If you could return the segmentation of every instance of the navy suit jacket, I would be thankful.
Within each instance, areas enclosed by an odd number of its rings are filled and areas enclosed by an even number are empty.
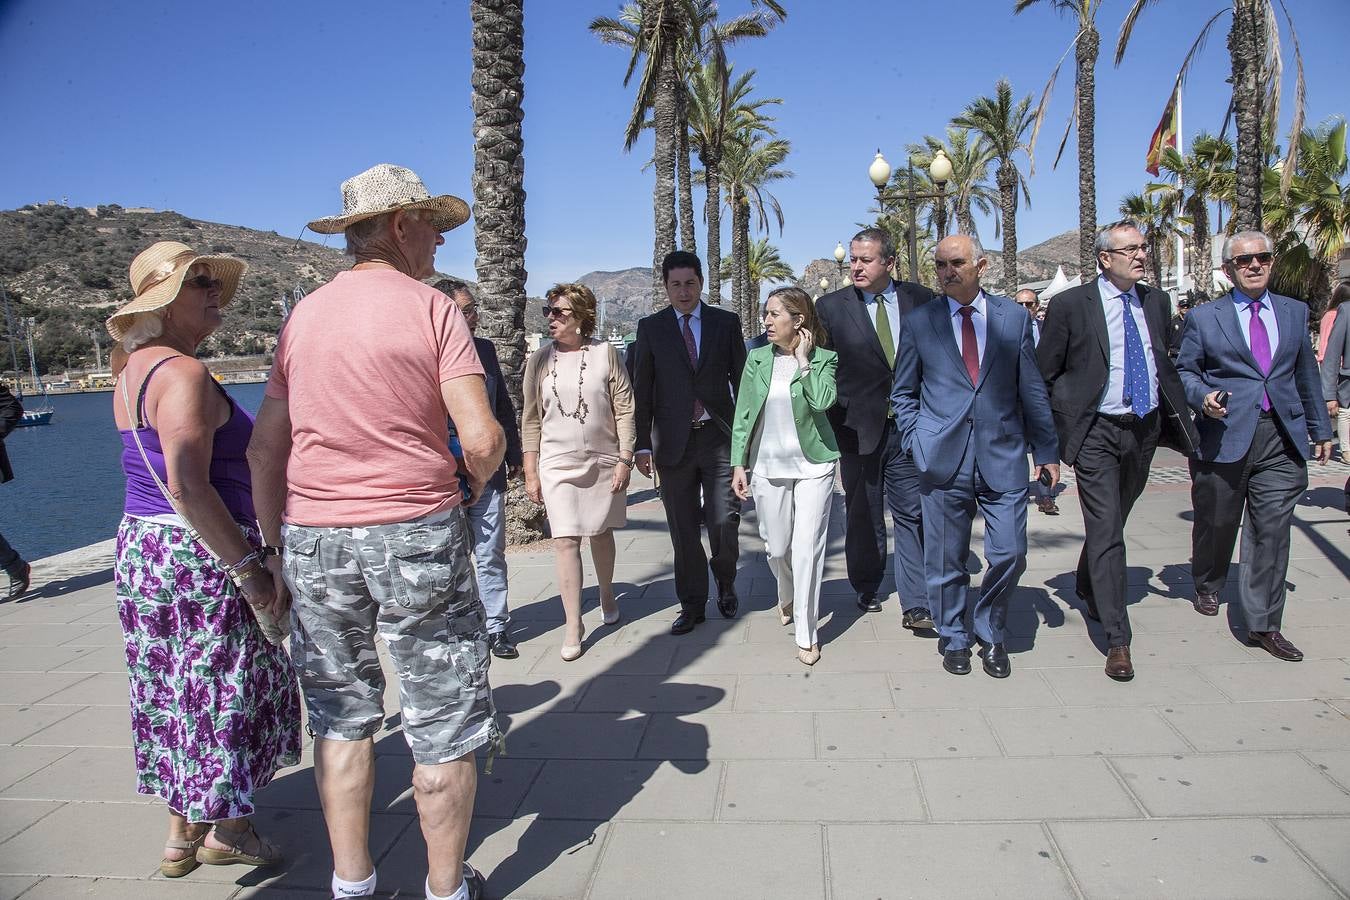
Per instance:
[[[1270,294],[1279,334],[1268,375],[1261,373],[1243,335],[1238,318],[1239,312],[1231,294],[1193,308],[1187,316],[1176,362],[1190,406],[1200,413],[1206,395],[1215,390],[1229,390],[1228,413],[1222,420],[1199,414],[1196,420],[1200,435],[1199,458],[1209,462],[1233,462],[1243,459],[1250,448],[1261,407],[1263,389],[1269,395],[1272,413],[1282,430],[1306,458],[1311,457],[1308,441],[1330,440],[1331,432],[1314,351],[1309,340],[1307,305],[1279,294]]]
[[[1026,489],[1029,475],[1026,455],[1029,444],[1037,465],[1055,463],[1059,457],[1059,446],[1046,388],[1036,359],[1030,315],[1008,298],[986,294],[987,337],[977,383],[972,385],[955,338],[948,300],[941,295],[915,308],[902,321],[892,398],[903,448],[911,451],[922,481],[938,488],[950,482],[969,447],[980,474],[991,489],[1002,492]]]

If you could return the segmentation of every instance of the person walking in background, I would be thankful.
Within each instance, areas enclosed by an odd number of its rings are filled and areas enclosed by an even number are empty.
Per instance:
[[[718,611],[726,618],[734,618],[739,608],[735,585],[740,505],[732,490],[729,455],[735,395],[745,363],[746,349],[739,318],[734,313],[701,303],[702,265],[696,254],[675,250],[663,259],[662,276],[670,306],[641,319],[626,361],[634,393],[638,469],[649,478],[654,461],[674,552],[675,589],[682,609],[670,628],[673,635],[686,634],[705,620],[709,568],[718,589]],[[699,528],[707,530],[710,556],[704,552]]]
[[[1100,276],[1054,297],[1037,350],[1039,366],[1046,381],[1059,438],[1061,459],[1074,468],[1086,536],[1076,571],[1076,592],[1089,618],[1102,622],[1108,646],[1105,674],[1120,681],[1132,678],[1131,633],[1126,605],[1127,578],[1124,527],[1134,503],[1146,485],[1153,456],[1162,434],[1191,455],[1198,440],[1186,403],[1184,391],[1165,344],[1168,303],[1166,295],[1139,282],[1145,275],[1148,250],[1138,224],[1127,219],[1100,228],[1095,243]]]
[[[1344,314],[1336,315],[1336,311],[1350,296],[1350,283],[1344,282],[1335,287],[1332,298],[1333,308],[1322,317],[1322,333],[1320,337],[1319,361],[1321,368],[1323,392],[1337,435],[1340,462],[1350,464],[1350,305]],[[1350,511],[1350,489],[1347,493],[1347,511]]]
[[[484,369],[486,393],[496,419],[505,434],[504,462],[483,486],[481,495],[471,499],[465,510],[472,540],[476,574],[480,595],[486,611],[490,653],[499,658],[514,659],[520,654],[508,631],[510,622],[506,557],[505,500],[508,480],[520,477],[523,464],[522,448],[515,413],[493,342],[474,336],[474,345]],[[471,333],[475,335],[479,320],[478,304],[464,282],[453,279],[442,279],[433,286],[452,300],[460,310]],[[451,436],[457,441],[459,433],[450,421]]]
[[[927,598],[937,620],[945,670],[956,675],[971,671],[971,640],[965,626],[970,580],[967,562],[973,520],[977,509],[985,518],[984,552],[986,567],[973,613],[974,635],[984,647],[983,668],[991,677],[1004,678],[1011,672],[1003,635],[1009,599],[1026,564],[1027,448],[1030,444],[1037,475],[1047,473],[1052,489],[1059,479],[1058,445],[1045,386],[1036,361],[1030,318],[1008,299],[984,293],[979,282],[988,260],[969,236],[955,234],[938,242],[934,267],[945,296],[917,308],[903,322],[892,397],[898,431],[919,472],[924,522]]]
[[[505,439],[485,393],[483,368],[463,316],[448,297],[418,280],[432,276],[441,235],[469,219],[468,205],[453,195],[431,196],[415,172],[381,163],[342,183],[343,213],[308,223],[317,234],[343,234],[354,264],[296,306],[281,335],[248,453],[260,528],[270,545],[284,544],[285,579],[294,598],[292,646],[314,737],[315,778],[333,853],[333,896],[373,896],[377,880],[369,845],[371,800],[375,777],[373,736],[382,728],[385,681],[375,638],[382,636],[398,681],[403,729],[413,759],[412,788],[427,852],[426,898],[460,900],[482,897],[484,878],[463,859],[477,781],[474,751],[488,747],[489,759],[504,742],[491,695],[486,616],[474,577],[470,536],[463,511],[458,466],[447,443],[447,417],[457,424],[471,495],[478,495],[502,463]]]
[[[1015,292],[1013,300],[1027,312],[1031,320],[1033,344],[1039,345],[1043,323],[1044,312],[1040,307],[1038,296],[1034,290],[1025,288]],[[1054,497],[1053,488],[1042,483],[1039,479],[1034,479],[1031,484],[1039,511],[1045,515],[1059,516],[1060,511]]]
[[[1327,307],[1320,317],[1318,327],[1318,339],[1316,357],[1319,364],[1324,360],[1331,334],[1338,316],[1339,307],[1346,299],[1350,299],[1350,282],[1341,282],[1334,288]]]
[[[1308,340],[1308,305],[1267,291],[1274,260],[1273,243],[1265,233],[1247,230],[1228,237],[1221,248],[1224,271],[1235,288],[1228,294],[1191,312],[1176,363],[1191,406],[1200,413],[1198,454],[1190,462],[1194,516],[1191,562],[1197,612],[1211,617],[1219,613],[1219,594],[1225,583],[1239,529],[1242,535],[1239,599],[1249,641],[1282,660],[1299,662],[1304,655],[1281,634],[1293,511],[1308,483],[1307,460],[1310,456],[1325,464],[1330,455],[1331,431],[1313,349]],[[1309,455],[1308,440],[1316,446]]]
[[[1192,305],[1189,295],[1181,297],[1178,301],[1176,313],[1168,320],[1167,339],[1168,356],[1175,361],[1180,349],[1181,337],[1186,317]]]
[[[835,402],[836,353],[820,347],[821,327],[811,297],[797,287],[783,287],[770,292],[763,321],[769,345],[749,352],[737,396],[731,448],[733,490],[742,501],[754,497],[756,515],[768,562],[776,580],[779,618],[784,625],[794,621],[799,661],[809,666],[820,660],[817,627],[820,590],[838,449],[826,414]]]
[[[595,337],[597,299],[584,284],[555,284],[546,294],[545,309],[551,343],[538,349],[526,363],[523,387],[522,439],[526,492],[532,501],[544,504],[554,545],[559,588],[566,620],[561,657],[570,663],[582,655],[585,629],[581,616],[582,567],[581,540],[588,537],[598,584],[603,623],[612,626],[620,621],[620,609],[612,586],[616,552],[613,532],[626,524],[627,489],[631,476],[635,438],[632,388],[614,346]]]
[[[0,485],[13,480],[14,474],[5,446],[5,439],[17,426],[23,415],[23,406],[4,383],[0,383]],[[28,590],[31,579],[31,567],[0,533],[0,566],[8,576],[7,590],[0,600],[11,601],[21,598]]]
[[[299,696],[287,652],[266,637],[258,616],[273,626],[287,614],[285,585],[262,562],[267,551],[256,526],[246,452],[254,419],[231,399],[196,356],[199,345],[222,324],[221,311],[230,305],[247,265],[235,257],[197,253],[179,242],[159,241],[140,253],[129,266],[133,298],[107,320],[108,332],[128,355],[118,374],[112,412],[121,437],[126,502],[116,541],[115,594],[126,646],[137,793],[161,797],[169,807],[170,824],[159,872],[167,878],[183,877],[202,863],[270,866],[282,862],[282,852],[258,835],[251,822],[256,792],[267,785],[280,767],[298,764],[301,747]]]
[[[888,559],[885,511],[888,506],[894,531],[894,580],[903,613],[902,626],[915,630],[933,629],[934,623],[927,601],[923,565],[923,537],[918,475],[911,454],[902,449],[889,399],[892,387],[899,330],[904,317],[934,294],[922,285],[892,281],[896,253],[890,235],[880,228],[865,228],[850,241],[852,286],[822,296],[816,304],[826,335],[826,347],[838,352],[837,401],[829,416],[841,453],[840,474],[845,494],[845,552],[848,577],[862,612],[880,611],[878,593]]]

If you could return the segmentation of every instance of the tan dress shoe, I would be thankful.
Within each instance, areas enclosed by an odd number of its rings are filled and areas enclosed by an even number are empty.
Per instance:
[[[1105,673],[1113,679],[1123,681],[1131,680],[1135,676],[1131,660],[1129,646],[1118,646],[1109,649],[1105,665]]]

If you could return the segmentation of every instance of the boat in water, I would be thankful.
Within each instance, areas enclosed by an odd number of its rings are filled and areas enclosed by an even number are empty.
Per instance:
[[[40,404],[32,407],[25,405],[25,410],[16,427],[30,427],[50,425],[55,411],[49,400],[44,382],[37,375],[33,338],[34,318],[23,319],[25,335],[25,343],[28,354],[30,376],[41,397]],[[24,400],[23,385],[19,373],[17,356],[14,345],[14,320],[11,314],[7,295],[0,286],[0,299],[3,300],[11,360],[15,376],[15,395],[22,405]]]

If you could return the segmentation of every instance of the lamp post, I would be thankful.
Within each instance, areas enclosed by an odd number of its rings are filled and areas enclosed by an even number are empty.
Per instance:
[[[828,292],[830,285],[829,277],[822,277],[819,282],[819,286],[822,294]],[[821,295],[817,295],[818,298]]]
[[[848,253],[841,242],[838,242],[833,254],[837,264],[838,273],[841,285],[844,283],[844,261]]]
[[[937,186],[937,192],[921,192],[915,190],[912,156],[909,162],[907,190],[898,195],[905,200],[909,211],[909,220],[907,228],[909,278],[917,280],[918,263],[917,256],[917,200],[933,199],[938,201],[935,220],[940,240],[946,224],[945,205],[945,186],[952,173],[952,166],[944,151],[939,148],[928,168],[930,177]],[[868,171],[869,178],[876,188],[879,206],[884,216],[886,209],[886,195],[884,190],[890,179],[893,170],[879,150]]]

